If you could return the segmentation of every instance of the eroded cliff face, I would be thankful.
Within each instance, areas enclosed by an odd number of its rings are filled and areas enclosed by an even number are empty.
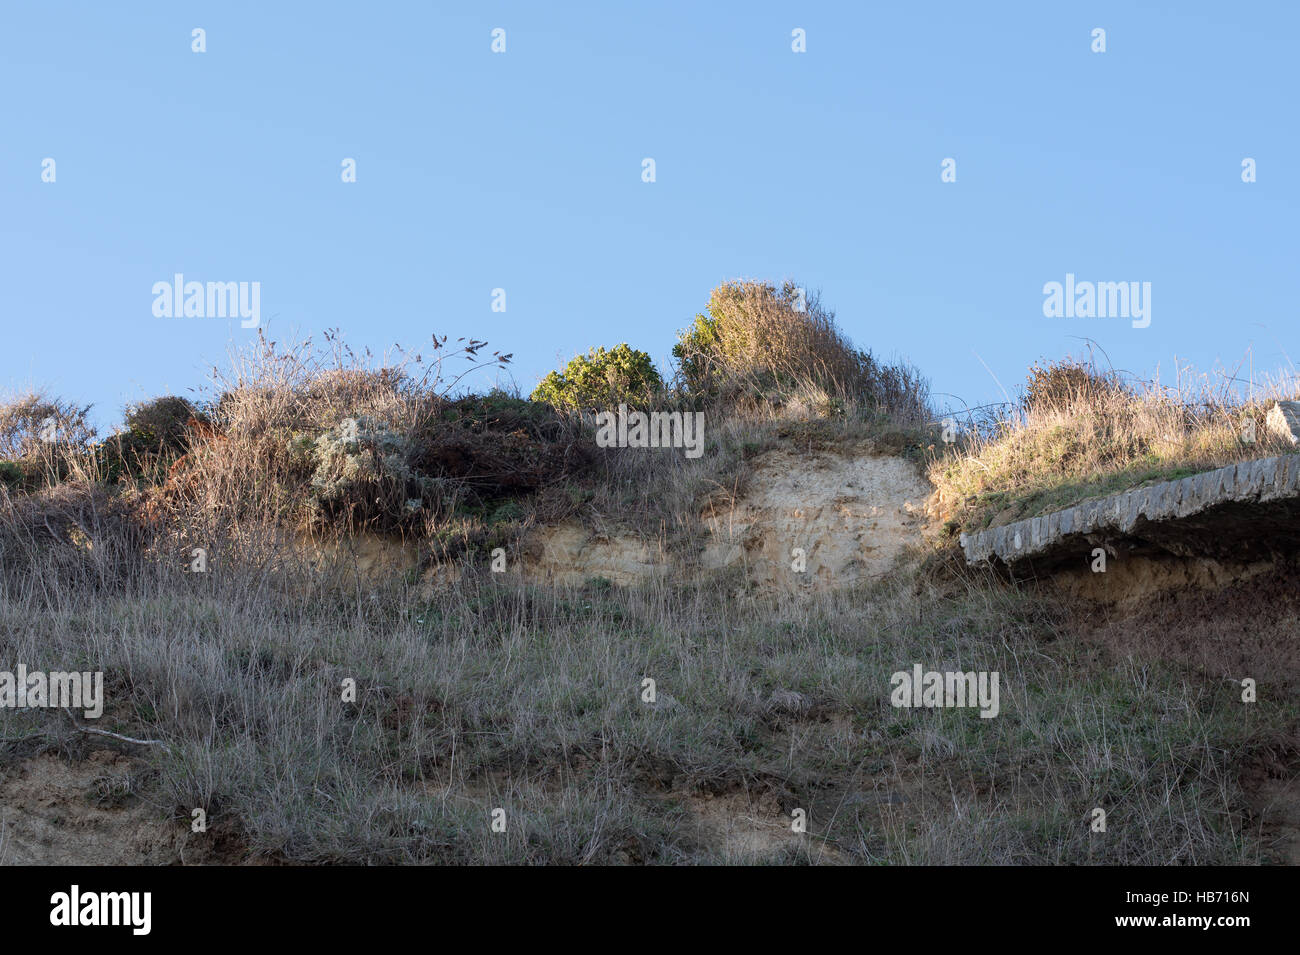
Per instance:
[[[936,530],[931,487],[910,461],[858,445],[808,452],[781,447],[757,458],[743,494],[723,505],[712,505],[700,516],[707,535],[695,548],[669,548],[658,538],[611,527],[603,532],[575,521],[535,528],[508,561],[508,570],[536,583],[570,586],[603,579],[617,586],[716,578],[739,590],[772,593],[818,592],[848,587],[889,574],[907,549],[923,544]],[[967,562],[998,567],[1015,579],[1048,579],[1067,594],[1115,605],[1182,588],[1213,590],[1269,572],[1282,560],[1300,554],[1300,456],[1290,454],[1242,463],[1085,502],[1069,509],[960,537]],[[459,564],[421,565],[417,543],[395,543],[365,535],[334,546],[363,579],[377,583],[422,566],[421,581],[428,587],[454,585],[463,572]]]
[[[880,454],[864,443],[827,451],[772,450],[756,458],[744,494],[724,505],[711,504],[700,516],[706,535],[695,547],[669,548],[655,536],[610,526],[603,531],[575,521],[535,527],[506,561],[506,569],[533,582],[569,586],[601,579],[621,587],[663,580],[702,580],[725,577],[728,586],[759,592],[816,592],[847,587],[885,575],[908,548],[919,543],[933,526],[926,508],[933,489],[910,460]],[[451,586],[461,579],[463,569],[456,561],[429,565],[418,540],[399,541],[372,534],[355,534],[339,540],[319,541],[304,538],[296,542],[297,550],[317,564],[332,563],[367,586],[377,587],[398,577],[416,574],[425,588]]]
[[[580,585],[594,579],[604,579],[616,585],[623,586],[664,578],[669,574],[671,567],[670,557],[659,543],[628,535],[602,536],[574,521],[562,525],[538,528],[524,547],[523,568],[526,575],[537,580],[563,585]]]
[[[580,583],[597,577],[622,585],[658,579],[704,578],[725,571],[733,572],[743,588],[761,591],[812,592],[849,586],[885,574],[908,546],[920,542],[930,487],[910,462],[855,446],[832,452],[771,451],[757,459],[745,493],[730,505],[712,508],[702,516],[708,535],[699,554],[669,554],[660,544],[629,536],[601,536],[574,523],[539,529],[524,552],[525,574],[557,583]]]
[[[1084,567],[1059,566],[1048,579],[1054,589],[1064,594],[1095,602],[1125,606],[1139,605],[1161,594],[1194,589],[1212,591],[1272,573],[1279,567],[1274,560],[1238,561],[1168,555],[1156,557],[1131,555],[1106,561],[1105,571],[1091,569],[1092,565]]]
[[[774,451],[760,459],[747,493],[732,506],[705,516],[711,538],[700,559],[704,570],[733,566],[743,568],[746,578],[759,588],[777,590],[823,590],[844,587],[887,574],[907,547],[921,542],[926,525],[926,503],[932,490],[913,465],[900,457],[874,455],[861,446],[837,452],[800,453],[788,450]]]

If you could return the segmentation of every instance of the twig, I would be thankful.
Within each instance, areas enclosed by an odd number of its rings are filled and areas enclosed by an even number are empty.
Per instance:
[[[137,739],[109,731],[87,727],[80,724],[68,707],[63,707],[64,712],[66,713],[76,729],[84,733],[99,735],[125,742],[141,745],[159,745],[170,752],[172,747],[165,741],[159,740]]]

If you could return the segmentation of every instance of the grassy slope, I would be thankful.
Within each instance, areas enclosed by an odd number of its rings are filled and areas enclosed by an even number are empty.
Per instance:
[[[1295,451],[1293,446],[1268,432],[1264,422],[1268,402],[1202,406],[1194,409],[1158,394],[1124,395],[1065,403],[1061,406],[1024,414],[1018,420],[1003,422],[991,433],[974,435],[932,460],[928,471],[951,522],[965,531],[997,526],[1065,508],[1087,499],[1186,476],[1241,461]]]
[[[299,467],[260,419],[282,421],[286,430],[334,428],[338,413],[311,401],[281,409],[250,392],[246,428],[208,446],[169,512],[174,538],[145,553],[112,524],[108,507],[81,507],[82,536],[5,511],[0,533],[0,658],[36,669],[103,669],[111,705],[100,727],[168,744],[137,748],[145,768],[133,781],[133,794],[158,807],[158,825],[184,827],[194,806],[207,808],[215,830],[254,853],[294,861],[718,862],[736,857],[698,816],[703,795],[754,794],[774,821],[805,808],[810,834],[766,855],[774,861],[1252,863],[1266,857],[1240,781],[1258,755],[1297,735],[1294,684],[1282,680],[1244,710],[1231,674],[1161,653],[1113,653],[1087,638],[1089,613],[934,562],[906,565],[875,587],[786,605],[728,599],[724,586],[543,590],[472,568],[455,588],[424,599],[398,579],[382,590],[328,582],[252,545],[281,501],[258,453],[290,475]],[[1155,407],[1037,418],[1024,428],[935,460],[930,472],[959,522],[985,523],[1263,451],[1237,442],[1235,420],[1210,416],[1207,424]],[[590,516],[691,538],[690,509],[710,493],[737,493],[749,455],[780,441],[796,448],[875,434],[882,446],[916,457],[926,439],[857,421],[711,425],[711,451],[693,466],[674,456],[619,455],[600,462],[599,476],[545,483],[530,506],[554,492]],[[889,705],[890,674],[918,663],[929,669],[996,670],[1002,675],[1002,716],[984,721],[970,710],[896,710]],[[0,709],[0,772],[41,751],[81,756],[94,744],[57,712]],[[340,408],[365,407],[399,421],[415,406],[406,397],[347,379]],[[183,574],[177,554],[203,539],[216,541],[208,574]],[[639,696],[643,678],[655,679],[662,701],[651,708]],[[1108,810],[1107,833],[1089,833],[1090,812]],[[489,811],[507,809],[506,832],[491,832]],[[357,680],[356,702],[340,699],[344,679]],[[391,486],[395,503],[405,503],[409,486]],[[465,545],[481,552],[479,527]]]
[[[1254,862],[1261,854],[1246,822],[1240,760],[1295,728],[1295,700],[1264,699],[1244,718],[1234,685],[1168,661],[1115,659],[1068,634],[1065,609],[987,582],[939,580],[913,566],[872,591],[828,596],[811,606],[728,601],[717,588],[554,592],[483,574],[423,603],[403,589],[324,596],[301,581],[214,570],[205,577],[144,572],[131,593],[46,585],[33,578],[0,594],[2,657],[49,669],[103,668],[112,702],[101,728],[169,741],[171,749],[133,747],[149,762],[135,793],[159,805],[159,825],[183,825],[195,805],[207,808],[218,831],[236,835],[251,852],[302,862],[715,862],[736,859],[691,811],[701,794],[743,792],[760,795],[786,819],[795,807],[809,811],[811,832],[770,859],[875,862]],[[987,721],[968,710],[899,710],[888,706],[890,673],[912,666],[1000,671],[1003,715]],[[0,710],[0,766],[44,750],[82,752],[88,744],[56,713]],[[1090,835],[1086,820],[1095,805],[1109,811],[1108,834]],[[655,678],[661,703],[651,708],[639,698],[643,678]],[[487,814],[498,805],[508,812],[506,833],[491,833]],[[802,693],[808,707],[772,704],[775,690]],[[340,685],[347,676],[358,681],[357,703],[341,702]]]

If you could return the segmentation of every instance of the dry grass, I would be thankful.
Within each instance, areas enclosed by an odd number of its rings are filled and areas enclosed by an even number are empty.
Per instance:
[[[893,863],[1258,863],[1269,851],[1253,833],[1242,775],[1253,755],[1296,733],[1295,698],[1265,695],[1244,719],[1234,685],[1159,653],[1123,656],[1077,638],[1078,610],[939,563],[906,563],[878,585],[802,599],[735,599],[717,582],[553,589],[485,571],[479,530],[537,519],[546,507],[638,525],[647,534],[687,533],[701,499],[743,486],[748,458],[774,444],[800,448],[869,437],[917,455],[927,436],[875,407],[844,401],[830,414],[764,405],[707,423],[704,458],[611,450],[539,484],[520,481],[571,440],[590,440],[580,419],[514,419],[512,403],[458,405],[431,379],[292,351],[255,355],[221,386],[210,431],[196,433],[168,492],[135,482],[72,481],[26,493],[0,492],[0,657],[41,670],[103,670],[108,701],[101,729],[167,744],[143,747],[88,738],[57,712],[0,709],[0,767],[46,752],[76,760],[93,745],[120,745],[138,754],[142,768],[121,798],[156,806],[157,825],[183,831],[197,806],[242,855],[300,862],[713,863],[727,861]],[[408,443],[405,464],[442,460],[445,496],[429,495],[421,518],[399,528],[431,549],[463,532],[463,577],[429,595],[407,576],[366,583],[342,549],[324,564],[306,558],[293,541],[316,470],[293,447],[335,433],[339,417],[363,419]],[[1001,717],[983,721],[971,710],[899,710],[889,706],[890,675],[918,663],[932,669],[997,670],[1002,676]],[[795,807],[809,811],[810,835],[753,852],[725,838],[700,802],[710,795],[782,833]],[[509,463],[456,473],[446,448],[497,453],[515,447]],[[1087,827],[1092,807],[1107,807],[1110,831],[1099,839]],[[190,548],[208,549],[208,570],[189,572]],[[660,701],[649,707],[640,696],[644,678],[656,680]],[[505,808],[507,832],[493,833],[489,813]],[[343,680],[356,680],[357,700],[343,701]],[[504,441],[520,430],[532,445]]]
[[[1272,402],[1296,397],[1295,382],[1265,383],[1248,398],[1237,397],[1226,380],[1182,375],[1177,389],[1150,383],[1125,384],[1110,376],[1069,389],[1050,389],[1037,401],[1025,401],[1012,412],[968,431],[947,453],[937,456],[928,469],[947,518],[964,528],[996,526],[1072,505],[1080,500],[1247,460],[1293,451],[1292,445],[1269,432],[1264,422]]]
[[[819,295],[787,282],[778,288],[770,282],[739,280],[724,283],[713,290],[707,310],[680,338],[673,354],[681,361],[680,378],[686,392],[725,413],[772,410],[784,415],[788,405],[797,413],[836,414],[847,401],[866,412],[917,422],[929,419],[928,385],[914,367],[901,363],[880,363],[870,352],[856,349],[835,323],[834,313],[822,304]]]
[[[813,603],[729,600],[717,587],[532,588],[516,578],[471,572],[449,589],[424,598],[402,581],[348,589],[300,566],[214,561],[205,575],[114,542],[126,540],[104,512],[86,502],[44,501],[55,537],[38,541],[31,536],[47,522],[32,514],[0,513],[0,653],[33,669],[99,669],[109,696],[102,729],[165,742],[166,748],[123,745],[145,763],[129,796],[156,805],[159,827],[185,827],[195,806],[248,854],[301,862],[675,863],[836,861],[868,863],[1256,863],[1263,848],[1251,836],[1239,760],[1295,729],[1294,702],[1264,698],[1247,721],[1230,685],[1161,661],[1115,658],[1069,637],[1066,608],[979,579],[943,579],[902,568],[890,581],[868,590],[827,594]],[[1002,716],[982,721],[973,711],[903,711],[888,706],[891,672],[922,662],[927,667],[999,671],[1002,674]],[[0,711],[0,765],[48,751],[74,758],[102,740],[86,741],[58,713]],[[811,821],[809,837],[758,855],[743,852],[700,815],[701,799],[724,796],[769,829],[786,829],[793,808],[805,808]],[[1111,817],[1107,838],[1088,833],[1092,806],[1104,806]],[[642,679],[657,683],[659,704],[641,702]],[[506,834],[489,826],[492,809],[508,812]],[[342,702],[341,682],[357,680],[357,702]],[[57,529],[76,525],[92,547]]]

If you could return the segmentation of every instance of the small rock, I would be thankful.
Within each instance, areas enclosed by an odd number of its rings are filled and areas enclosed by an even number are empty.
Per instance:
[[[1292,401],[1284,401],[1275,403],[1268,413],[1266,419],[1266,425],[1269,431],[1294,445],[1300,443],[1300,402]]]

